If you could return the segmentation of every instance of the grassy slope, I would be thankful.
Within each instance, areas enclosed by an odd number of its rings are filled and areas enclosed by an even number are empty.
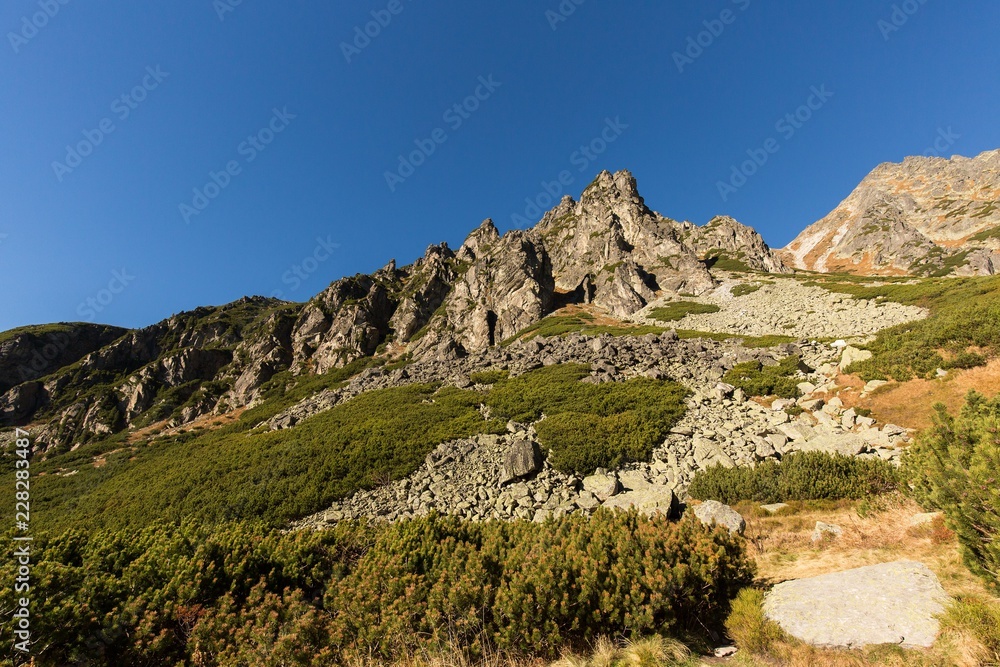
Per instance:
[[[35,498],[40,507],[39,524],[56,529],[71,526],[141,526],[158,519],[177,520],[188,515],[211,521],[258,518],[278,524],[322,509],[334,500],[387,479],[398,479],[415,470],[434,446],[442,442],[487,431],[501,432],[503,424],[484,421],[477,408],[483,397],[476,392],[426,385],[411,386],[370,392],[320,414],[289,430],[269,432],[247,430],[253,423],[253,414],[231,426],[201,434],[189,433],[105,456],[107,462],[98,469],[81,460],[74,476],[41,478]],[[69,462],[58,457],[48,464],[64,466]]]

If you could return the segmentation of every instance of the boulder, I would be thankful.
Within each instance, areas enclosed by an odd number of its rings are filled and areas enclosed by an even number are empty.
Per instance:
[[[802,452],[817,451],[832,454],[840,454],[848,456],[853,456],[863,452],[868,444],[864,437],[851,433],[820,435],[796,446],[797,450]]]
[[[895,644],[907,648],[926,648],[933,644],[939,629],[938,615],[942,613],[948,600],[935,575],[922,562],[898,561],[781,583],[774,587],[766,597],[763,608],[765,615],[794,637],[817,646],[855,648],[879,644]]]
[[[730,533],[743,534],[746,524],[744,518],[737,512],[729,506],[713,500],[708,500],[694,507],[694,515],[705,525],[720,525],[728,529]]]
[[[660,513],[670,516],[675,514],[677,503],[676,497],[671,488],[663,486],[650,486],[644,489],[630,491],[613,496],[604,502],[603,506],[610,509],[629,509],[634,507],[641,513],[650,515]]]
[[[645,474],[638,470],[634,471],[625,471],[619,472],[617,476],[623,488],[630,491],[645,489],[653,485],[647,478]]]
[[[615,495],[620,491],[621,487],[618,477],[611,473],[598,472],[583,479],[583,488],[591,493],[602,502]]]
[[[536,442],[526,440],[516,440],[512,444],[506,455],[501,477],[501,485],[505,485],[515,480],[532,476],[541,470],[543,462],[542,454]]]
[[[843,530],[840,526],[817,521],[811,537],[812,542],[816,543],[821,541],[828,537],[834,539],[838,538],[842,535]]]
[[[852,346],[848,346],[843,349],[839,366],[842,371],[854,363],[867,360],[873,357],[873,353],[868,350],[862,350]]]
[[[790,506],[785,503],[774,503],[772,504],[768,504],[760,505],[761,508],[769,514],[775,514]]]
[[[865,384],[862,394],[868,394],[885,385],[889,383],[884,380],[871,380]]]
[[[693,437],[693,455],[696,463],[700,468],[705,469],[717,465],[721,465],[726,468],[734,468],[735,464],[719,443],[700,436]]]

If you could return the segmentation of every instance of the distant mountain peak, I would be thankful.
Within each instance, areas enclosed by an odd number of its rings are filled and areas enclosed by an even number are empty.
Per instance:
[[[973,158],[908,157],[899,163],[884,162],[871,171],[845,200],[827,216],[806,228],[780,253],[785,262],[797,268],[825,272],[845,272],[876,275],[992,275],[1000,268],[1000,153],[1000,149],[984,152]]]

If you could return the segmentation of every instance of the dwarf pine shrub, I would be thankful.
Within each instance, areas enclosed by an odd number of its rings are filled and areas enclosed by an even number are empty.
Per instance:
[[[964,559],[969,568],[996,589],[1000,589],[1000,495],[996,492],[1000,472],[1000,396],[989,400],[975,392],[969,392],[965,405],[957,417],[948,414],[943,405],[937,405],[934,425],[919,436],[915,444],[904,454],[902,469],[909,491],[918,502],[927,508],[941,510],[957,536],[963,552]]]
[[[789,356],[782,360],[776,366],[765,366],[759,361],[753,360],[737,364],[723,376],[723,381],[743,390],[748,396],[777,396],[783,398],[795,398],[799,396],[798,386],[799,381],[795,376],[800,366],[801,361],[799,356]]]
[[[647,378],[636,378],[623,382],[609,382],[597,385],[580,382],[591,372],[588,366],[577,364],[563,364],[540,369],[498,382],[485,400],[495,416],[525,422],[532,422],[546,416],[536,427],[541,444],[550,450],[550,461],[555,468],[568,473],[589,474],[599,467],[617,467],[628,462],[649,460],[653,451],[683,414],[687,390],[678,383]]]
[[[720,629],[731,599],[752,579],[753,570],[740,539],[689,519],[675,524],[664,518],[600,511],[592,517],[570,516],[540,524],[528,522],[472,522],[436,515],[379,527],[345,522],[330,530],[282,532],[260,523],[209,525],[188,520],[179,524],[159,523],[140,530],[69,531],[57,537],[37,535],[33,546],[32,633],[40,639],[32,654],[38,667],[92,664],[123,665],[332,665],[349,663],[353,657],[397,658],[447,646],[476,658],[486,648],[553,658],[562,648],[582,648],[599,636],[702,636],[708,628]],[[17,564],[10,558],[0,563],[0,579],[12,582]],[[14,588],[0,589],[0,608],[13,609]],[[0,658],[14,661],[9,641],[0,650]]]
[[[822,452],[789,453],[781,461],[767,460],[753,468],[745,467],[726,468],[719,466],[697,471],[688,490],[689,495],[698,500],[717,500],[724,503],[733,503],[745,500],[763,503],[774,503],[792,500],[819,500],[858,499],[886,493],[896,489],[898,482],[898,473],[891,463],[880,460],[827,454]]]

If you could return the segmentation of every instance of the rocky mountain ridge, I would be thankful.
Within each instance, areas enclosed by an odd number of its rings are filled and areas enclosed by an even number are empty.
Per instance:
[[[785,263],[794,268],[821,272],[845,272],[863,275],[994,275],[1000,268],[1000,150],[992,150],[971,158],[908,157],[900,163],[884,163],[875,168],[847,198],[827,216],[806,228],[779,253]]]
[[[776,252],[753,229],[722,215],[701,226],[664,217],[647,207],[631,173],[602,171],[577,199],[566,196],[532,228],[501,233],[489,219],[474,229],[456,251],[444,243],[429,246],[423,256],[405,267],[391,261],[377,272],[338,279],[304,305],[254,297],[216,308],[199,308],[137,331],[83,324],[27,327],[0,337],[0,426],[34,425],[48,446],[59,449],[159,422],[173,426],[256,403],[263,387],[277,375],[321,374],[366,358],[454,361],[504,343],[569,304],[588,308],[614,321],[652,324],[648,313],[666,302],[693,297],[725,307],[732,303],[724,271],[750,271],[778,275],[801,269],[879,274],[993,274],[1000,257],[1000,150],[972,158],[914,158],[877,167],[834,212],[808,228],[786,248]],[[775,328],[804,335],[834,319],[853,331],[851,311],[839,316],[837,303],[820,309],[805,307],[791,322],[782,313],[786,295],[761,282],[761,297],[772,295],[760,317],[747,311],[689,316],[681,323],[688,328],[761,336]],[[881,309],[866,331],[913,316]]]
[[[0,423],[7,426],[35,424],[41,441],[58,450],[159,421],[172,426],[255,403],[264,384],[278,374],[320,374],[386,350],[412,358],[454,360],[501,344],[566,304],[586,304],[617,318],[627,317],[662,295],[701,294],[719,285],[708,266],[724,257],[750,269],[781,272],[789,270],[756,232],[729,218],[716,218],[703,227],[662,217],[647,207],[630,172],[600,173],[577,201],[567,196],[531,230],[512,230],[502,236],[490,219],[483,222],[455,252],[445,244],[432,245],[418,261],[400,268],[393,260],[377,272],[338,279],[305,305],[252,297],[222,307],[199,308],[137,331],[74,325],[78,342],[36,374],[6,381],[0,400]],[[45,350],[45,341],[29,331],[0,348],[0,368],[13,368],[35,346]]]

